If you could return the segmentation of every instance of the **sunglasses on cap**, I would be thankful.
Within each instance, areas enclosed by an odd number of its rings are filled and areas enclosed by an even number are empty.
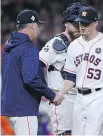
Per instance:
[[[79,22],[79,26],[83,27],[87,27],[92,23],[80,22]]]

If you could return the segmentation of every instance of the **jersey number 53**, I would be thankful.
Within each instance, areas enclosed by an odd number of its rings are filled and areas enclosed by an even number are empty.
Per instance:
[[[92,79],[99,80],[101,76],[101,70],[97,69],[89,68],[88,71],[87,78]]]

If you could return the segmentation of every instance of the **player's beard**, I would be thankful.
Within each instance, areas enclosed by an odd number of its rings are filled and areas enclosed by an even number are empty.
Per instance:
[[[71,36],[72,41],[79,37],[80,37],[81,34],[78,32],[69,32],[70,38]]]

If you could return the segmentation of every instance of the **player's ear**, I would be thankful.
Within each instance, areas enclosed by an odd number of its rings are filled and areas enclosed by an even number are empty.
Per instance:
[[[30,27],[33,31],[33,23],[29,23],[28,26],[29,29]]]
[[[29,24],[28,22],[27,27],[30,29],[32,27],[30,22]]]
[[[94,21],[96,28],[98,25],[98,21],[97,21],[95,23]]]
[[[65,25],[66,28],[68,24],[67,22],[63,25]]]

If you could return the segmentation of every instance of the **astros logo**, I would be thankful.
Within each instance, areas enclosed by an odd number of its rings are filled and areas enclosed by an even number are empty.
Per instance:
[[[82,16],[87,16],[87,12],[83,11],[82,14]]]

